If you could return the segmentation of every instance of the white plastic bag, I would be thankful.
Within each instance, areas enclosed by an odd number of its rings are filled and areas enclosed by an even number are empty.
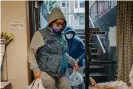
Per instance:
[[[40,79],[35,79],[28,87],[28,89],[45,89],[43,86],[42,80]]]
[[[78,72],[73,72],[69,77],[69,82],[71,86],[77,86],[82,83],[83,83],[83,76]]]

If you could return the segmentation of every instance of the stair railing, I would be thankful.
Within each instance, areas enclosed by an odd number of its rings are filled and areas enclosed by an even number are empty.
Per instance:
[[[100,39],[99,35],[96,35],[97,38],[99,42],[104,54],[106,53],[105,49]],[[94,24],[89,14],[89,19],[91,23],[93,28],[95,28]]]

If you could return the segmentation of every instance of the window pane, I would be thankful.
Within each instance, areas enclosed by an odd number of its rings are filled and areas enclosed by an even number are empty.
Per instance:
[[[75,3],[75,8],[78,8],[78,1],[76,0]]]
[[[80,8],[84,8],[85,6],[85,2],[84,1],[80,1]]]
[[[62,1],[62,7],[66,7],[66,2],[64,1]]]
[[[80,25],[84,25],[85,21],[84,23],[84,16],[82,15],[83,16],[79,16],[79,23]]]

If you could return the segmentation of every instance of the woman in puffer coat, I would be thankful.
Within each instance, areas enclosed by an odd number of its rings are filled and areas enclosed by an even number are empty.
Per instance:
[[[59,8],[54,8],[48,17],[48,24],[45,28],[35,32],[34,36],[33,37],[29,48],[28,57],[31,70],[33,70],[34,76],[36,78],[41,78],[43,82],[45,89],[55,89],[55,87],[59,89],[71,89],[67,80],[65,76],[67,68],[67,63],[70,63],[76,70],[78,67],[78,66],[73,58],[69,56],[66,52],[67,52],[67,43],[65,39],[62,34],[63,29],[66,27],[67,23],[63,14]]]

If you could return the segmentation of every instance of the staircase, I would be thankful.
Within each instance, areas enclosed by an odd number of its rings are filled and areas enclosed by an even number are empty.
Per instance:
[[[107,80],[107,76],[105,72],[105,69],[100,60],[99,56],[97,52],[97,47],[96,49],[95,44],[92,39],[90,43],[89,44],[89,45],[91,49],[91,59],[89,67],[90,68],[89,71],[90,74],[88,75],[96,80],[96,82],[106,82]]]
[[[90,43],[89,44],[89,45],[91,49],[91,60],[89,68],[90,68],[89,71],[90,69],[89,73],[91,73],[88,75],[96,80],[96,82],[103,82],[107,81],[107,77],[104,70],[105,70],[103,65],[101,64],[100,63],[101,62],[98,62],[99,59],[99,58],[97,51],[97,47],[96,49],[95,44],[92,39]],[[77,36],[81,38],[84,42],[85,44],[85,30],[83,29],[79,29],[75,30]],[[95,63],[96,62],[97,62],[99,63],[100,64]]]

